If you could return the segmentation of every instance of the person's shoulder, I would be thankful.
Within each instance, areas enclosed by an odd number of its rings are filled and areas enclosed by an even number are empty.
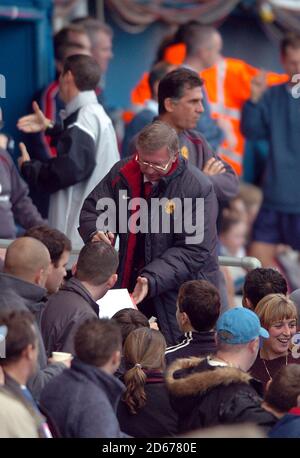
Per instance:
[[[196,145],[201,145],[205,146],[206,145],[206,141],[204,137],[200,132],[195,129],[189,129],[182,131],[179,135],[179,139],[184,141],[186,140]]]

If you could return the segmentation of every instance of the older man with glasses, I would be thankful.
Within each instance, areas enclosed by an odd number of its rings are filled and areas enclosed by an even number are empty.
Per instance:
[[[176,300],[179,287],[185,281],[200,278],[207,280],[218,286],[218,269],[216,249],[217,237],[216,233],[217,201],[211,182],[200,170],[190,164],[178,154],[179,144],[177,133],[172,127],[160,121],[156,121],[143,129],[138,136],[136,156],[118,162],[85,200],[81,213],[79,232],[85,242],[90,241],[103,240],[110,244],[119,236],[119,254],[120,258],[117,287],[128,288],[140,310],[148,316],[157,315],[159,326],[169,344],[176,344],[180,333],[176,320]]]

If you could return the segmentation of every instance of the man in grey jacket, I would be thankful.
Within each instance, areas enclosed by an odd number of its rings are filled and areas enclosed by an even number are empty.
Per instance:
[[[118,265],[118,255],[115,249],[104,242],[87,243],[80,252],[77,263],[75,276],[66,282],[57,293],[50,296],[42,316],[42,333],[48,357],[54,351],[67,352],[75,355],[74,344],[74,336],[79,326],[86,320],[94,317],[98,317],[99,313],[99,307],[96,301],[102,297],[109,289],[113,287],[117,280],[116,272]]]
[[[44,389],[41,396],[41,405],[50,415],[64,438],[110,438],[129,437],[121,432],[116,415],[116,411],[120,398],[124,391],[124,385],[113,375],[119,366],[121,357],[121,333],[118,326],[111,321],[92,318],[81,325],[75,336],[75,349],[77,356],[72,362],[71,368],[51,381]]]
[[[51,378],[60,373],[70,364],[70,360],[64,364],[60,363],[50,364],[48,363],[44,345],[40,330],[40,325],[41,313],[45,303],[46,290],[44,287],[50,265],[50,256],[46,247],[39,241],[29,237],[16,239],[7,249],[4,265],[4,272],[0,274],[0,310],[11,309],[28,310],[35,316],[39,351],[37,373],[29,380],[28,387],[31,391],[35,399],[38,400],[42,389]]]

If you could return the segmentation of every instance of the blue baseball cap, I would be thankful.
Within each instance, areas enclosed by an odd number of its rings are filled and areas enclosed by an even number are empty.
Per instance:
[[[227,344],[245,344],[258,337],[269,338],[269,334],[267,330],[261,327],[259,318],[255,313],[248,309],[243,307],[235,307],[228,310],[220,316],[217,322],[216,327],[218,339]]]

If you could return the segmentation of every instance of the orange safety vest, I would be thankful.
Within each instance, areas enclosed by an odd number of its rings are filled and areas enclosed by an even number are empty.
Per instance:
[[[217,64],[201,72],[201,76],[205,82],[205,86],[210,104],[212,118],[223,118],[229,121],[232,127],[232,132],[236,141],[236,145],[234,150],[230,149],[226,139],[220,146],[218,152],[222,159],[229,163],[234,169],[238,175],[242,175],[243,158],[245,143],[245,139],[240,130],[240,121],[242,108],[245,102],[250,98],[251,90],[251,80],[260,70],[252,66],[241,60],[232,58],[222,58]],[[267,73],[267,83],[269,86],[283,83],[289,79],[287,75],[272,73]]]

